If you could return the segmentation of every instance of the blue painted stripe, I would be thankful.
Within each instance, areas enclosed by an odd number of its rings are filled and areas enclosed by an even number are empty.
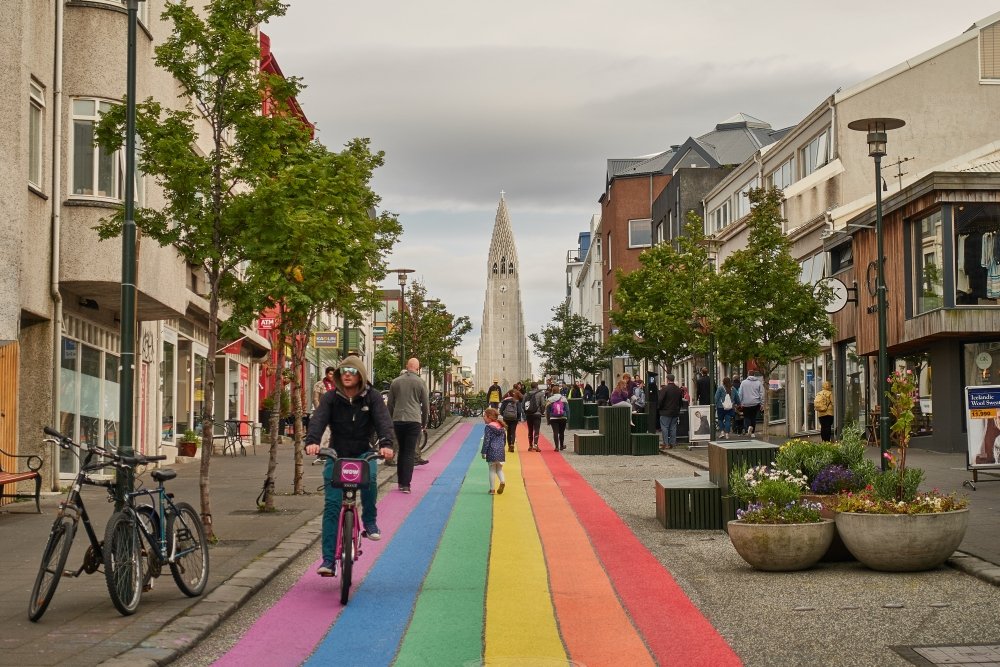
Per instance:
[[[373,667],[391,664],[405,633],[415,602],[457,498],[458,491],[472,463],[479,454],[483,425],[477,425],[470,433],[450,464],[434,482],[422,500],[406,519],[360,586],[353,590],[350,601],[331,630],[305,664],[309,666],[327,665]],[[339,604],[339,600],[331,597],[331,604]]]

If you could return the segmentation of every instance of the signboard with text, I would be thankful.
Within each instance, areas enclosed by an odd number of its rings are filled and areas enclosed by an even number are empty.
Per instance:
[[[1000,468],[1000,385],[965,387],[966,401],[966,416],[968,459],[968,468]]]
[[[340,347],[340,331],[328,331],[326,332],[314,332],[314,346],[318,348],[335,348]]]

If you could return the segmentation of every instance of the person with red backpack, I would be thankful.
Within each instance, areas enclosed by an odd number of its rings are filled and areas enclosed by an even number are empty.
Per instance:
[[[553,385],[550,391],[550,395],[546,403],[545,411],[547,424],[552,428],[554,447],[556,451],[565,450],[565,432],[568,419],[569,405],[567,399],[559,391],[558,387]]]

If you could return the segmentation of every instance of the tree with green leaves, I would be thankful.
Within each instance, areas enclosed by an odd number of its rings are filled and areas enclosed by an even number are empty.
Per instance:
[[[335,154],[316,142],[290,157],[283,169],[259,189],[262,200],[283,203],[269,212],[267,228],[255,231],[244,243],[253,258],[243,280],[232,288],[237,295],[236,309],[260,310],[262,306],[274,308],[279,314],[277,321],[279,368],[285,367],[282,357],[286,346],[292,351],[291,370],[288,374],[294,417],[294,492],[303,493],[303,444],[302,417],[307,409],[307,389],[300,381],[305,369],[305,343],[319,312],[335,311],[356,322],[376,308],[380,298],[379,284],[385,275],[385,257],[400,234],[399,222],[390,214],[373,215],[380,198],[369,188],[375,169],[383,164],[383,153],[371,153],[367,139],[355,139]],[[277,415],[271,415],[271,449],[263,503],[263,510],[272,511],[279,425]],[[275,383],[274,394],[281,391],[280,383]]]
[[[712,312],[712,302],[716,289],[716,277],[705,245],[702,221],[696,214],[690,212],[683,234],[676,241],[660,243],[640,253],[640,268],[629,273],[618,271],[618,285],[614,298],[614,307],[609,316],[617,331],[609,336],[609,347],[616,352],[651,361],[670,369],[678,361],[694,354],[707,352],[707,344],[692,326],[692,320]]]
[[[595,374],[598,370],[607,366],[609,360],[600,339],[600,326],[591,323],[587,318],[571,312],[568,299],[552,308],[553,320],[538,333],[529,334],[529,338],[542,361],[545,374],[569,375],[573,382],[587,374]]]
[[[781,211],[783,195],[780,189],[758,189],[748,192],[752,211],[747,221],[748,241],[746,246],[727,257],[720,268],[719,285],[709,320],[711,329],[715,333],[722,359],[734,361],[753,361],[764,375],[765,399],[769,392],[767,379],[777,367],[799,357],[813,357],[820,351],[820,340],[833,336],[833,326],[824,308],[831,297],[830,290],[801,283],[801,266],[791,255],[790,242],[784,232]],[[765,400],[765,433],[768,419]]]

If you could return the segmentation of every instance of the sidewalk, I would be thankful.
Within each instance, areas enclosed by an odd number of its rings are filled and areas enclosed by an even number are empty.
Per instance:
[[[936,488],[945,493],[955,492],[970,499],[970,518],[967,532],[958,554],[949,561],[951,565],[996,585],[1000,585],[1000,477],[980,473],[976,490],[963,486],[963,482],[972,480],[972,472],[966,469],[966,453],[946,453],[910,448],[907,454],[908,466],[924,469],[925,475],[922,488]],[[708,471],[708,448],[703,446],[688,450],[683,443],[664,454]],[[787,438],[768,438],[769,443],[780,445]],[[869,447],[870,457],[878,462],[878,451]]]
[[[275,513],[257,513],[255,501],[263,483],[268,461],[268,445],[258,446],[256,455],[213,457],[210,482],[215,529],[219,542],[211,547],[209,584],[201,598],[187,598],[178,590],[167,568],[144,595],[136,615],[121,617],[109,601],[103,572],[62,579],[46,613],[37,624],[27,620],[28,601],[44,546],[62,494],[45,496],[42,502],[43,515],[35,514],[33,501],[0,507],[0,596],[4,601],[0,622],[0,665],[96,665],[137,647],[120,664],[164,664],[192,646],[277,573],[291,559],[313,546],[320,533],[318,518],[322,509],[321,466],[304,465],[304,487],[308,495],[292,496],[293,450],[289,444],[279,445]],[[199,461],[171,466],[179,476],[166,485],[177,497],[199,509]],[[102,488],[86,487],[84,499],[99,539],[112,509]],[[88,540],[81,525],[66,567],[76,570],[82,562]],[[461,420],[453,419],[443,428],[429,431],[431,451]],[[379,466],[380,490],[395,482],[395,467]],[[419,483],[421,466],[414,471],[414,484]]]

